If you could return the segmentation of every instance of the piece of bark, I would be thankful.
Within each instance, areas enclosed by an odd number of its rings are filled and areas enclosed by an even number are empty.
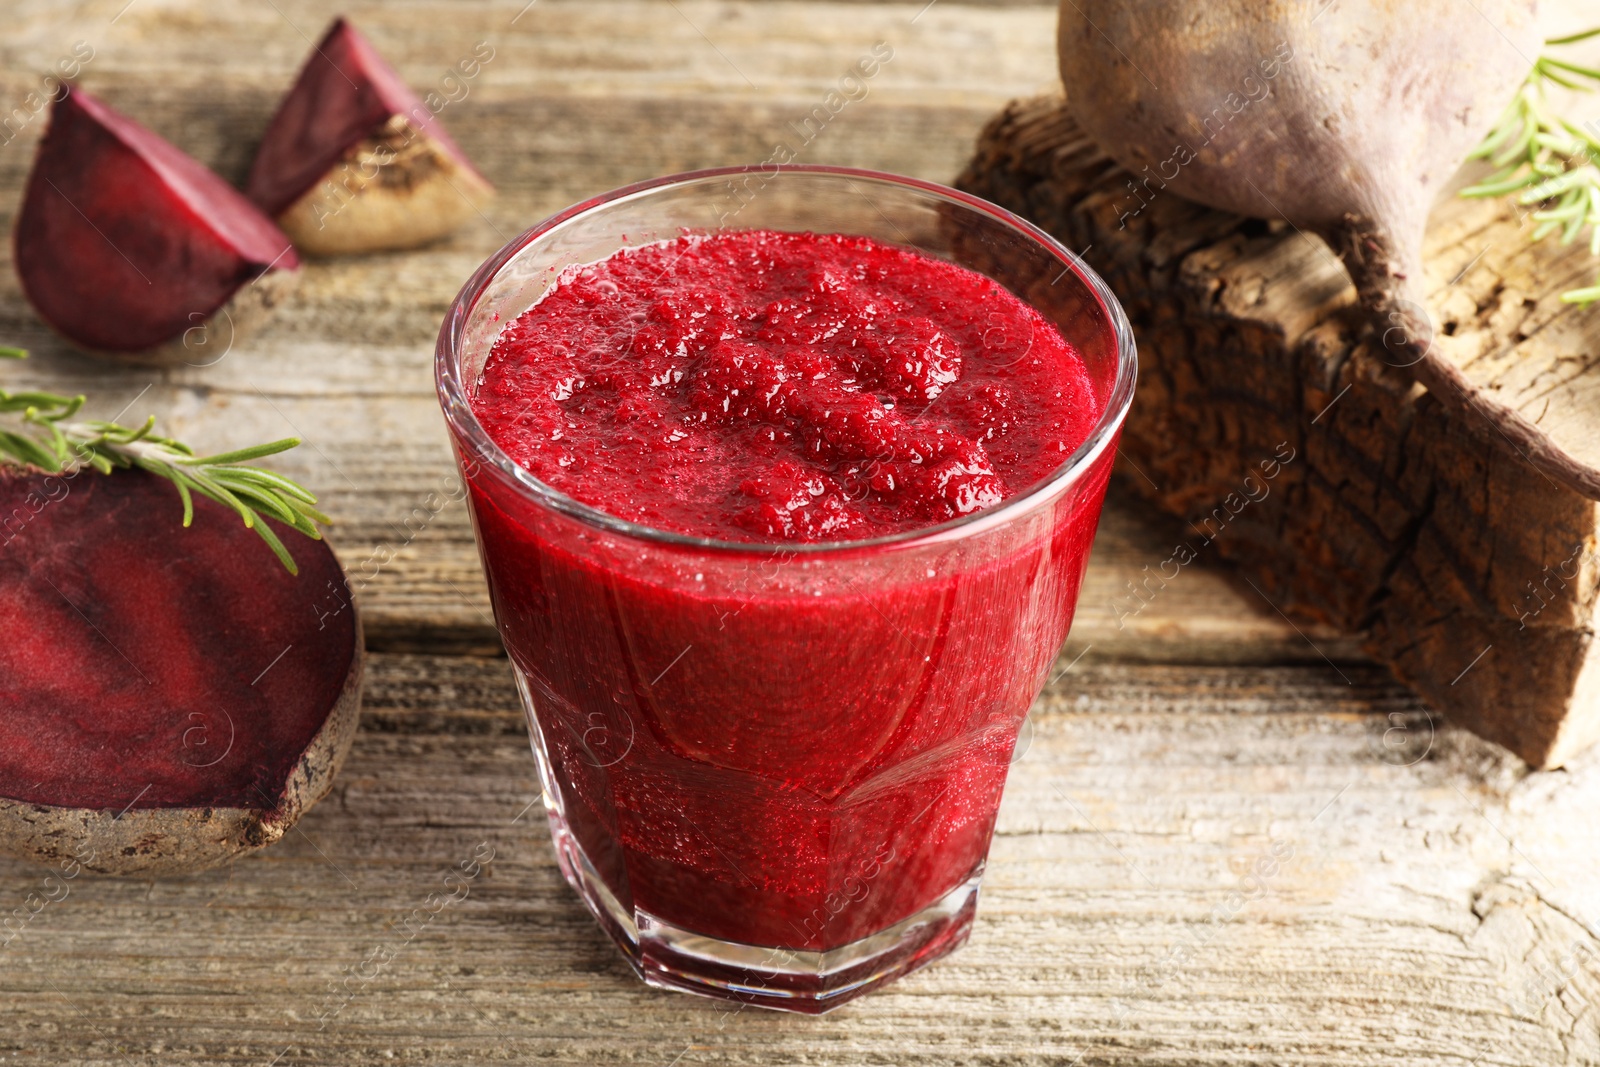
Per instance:
[[[1128,486],[1190,523],[1189,553],[1213,545],[1275,609],[1366,634],[1368,647],[1425,700],[1539,768],[1557,767],[1600,737],[1600,664],[1592,633],[1600,572],[1596,557],[1597,510],[1594,502],[1538,473],[1488,426],[1448,412],[1402,370],[1388,364],[1340,263],[1321,241],[1286,226],[1211,211],[1150,187],[1139,189],[1077,130],[1059,96],[1011,103],[985,130],[959,186],[1030,218],[1086,258],[1124,302],[1139,343],[1140,385],[1122,440],[1120,469]],[[1599,318],[1558,301],[1579,275],[1573,254],[1529,245],[1510,206],[1449,200],[1434,212],[1426,254],[1430,309],[1444,344],[1473,380],[1542,425],[1585,428],[1600,415],[1592,356]],[[1113,610],[1129,617],[1182,570],[1184,553],[1156,562]]]

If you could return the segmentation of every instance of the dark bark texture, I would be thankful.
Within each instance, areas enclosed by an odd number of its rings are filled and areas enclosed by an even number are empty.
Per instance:
[[[1449,412],[1404,368],[1358,305],[1354,287],[1336,255],[1319,239],[1282,224],[1250,220],[1194,205],[1115,166],[1077,130],[1059,97],[1015,102],[990,123],[958,185],[1029,218],[1085,257],[1123,301],[1137,336],[1141,364],[1138,391],[1122,441],[1119,470],[1128,486],[1187,523],[1195,551],[1212,544],[1275,609],[1365,634],[1370,650],[1432,706],[1539,767],[1559,766],[1600,734],[1592,629],[1597,584],[1595,503],[1537,471],[1515,444],[1470,411]],[[1429,305],[1443,335],[1469,329],[1480,348],[1512,348],[1526,334],[1526,315],[1504,313],[1537,303],[1477,278],[1466,296],[1451,286],[1432,286]],[[1153,565],[1147,583],[1164,581]]]

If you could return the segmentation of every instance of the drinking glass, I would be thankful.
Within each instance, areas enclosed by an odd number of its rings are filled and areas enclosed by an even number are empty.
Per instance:
[[[463,478],[497,621],[525,706],[559,867],[608,935],[649,984],[803,1013],[820,1013],[953,951],[968,937],[1005,777],[1020,726],[1067,634],[1135,375],[1135,349],[1123,312],[1098,276],[1044,232],[990,203],[925,181],[845,168],[797,166],[716,170],[669,177],[608,193],[552,216],[503,247],[476,272],[450,307],[437,343],[437,385]],[[1081,353],[1103,411],[1089,436],[1052,474],[993,508],[928,528],[851,542],[778,544],[728,542],[642,527],[561,494],[509,460],[474,417],[473,395],[494,340],[571,266],[594,263],[628,247],[733,228],[862,235],[964,265],[993,279],[1042,313]],[[966,360],[1014,361],[1028,355],[1030,340],[993,330]]]

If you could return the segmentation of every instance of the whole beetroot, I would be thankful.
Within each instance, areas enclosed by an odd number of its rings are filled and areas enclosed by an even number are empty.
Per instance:
[[[1434,344],[1420,288],[1422,236],[1432,202],[1513,97],[1538,55],[1537,0],[1271,0],[1141,0],[1062,0],[1058,37],[1060,66],[1070,108],[1082,128],[1116,161],[1131,172],[1141,200],[1165,190],[1223,210],[1269,219],[1279,218],[1324,238],[1344,262],[1394,364],[1405,366],[1447,406],[1480,414],[1538,468],[1588,496],[1600,499],[1600,479],[1519,414],[1483,395]]]

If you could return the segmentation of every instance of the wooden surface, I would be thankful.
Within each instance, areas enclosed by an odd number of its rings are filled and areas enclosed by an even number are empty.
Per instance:
[[[1205,555],[1136,616],[1117,621],[1126,583],[1166,558],[1178,533],[1122,496],[1109,506],[1072,639],[1033,716],[1008,788],[973,940],[955,957],[820,1021],[741,1010],[638,985],[561,880],[536,806],[538,787],[507,667],[496,648],[464,512],[429,502],[454,484],[430,377],[432,334],[453,291],[488,251],[547,212],[624,182],[688,167],[759,161],[877,39],[891,42],[896,58],[801,156],[808,161],[859,164],[949,181],[961,167],[983,122],[1009,99],[1051,87],[1053,10],[1031,4],[592,2],[420,2],[346,9],[420,90],[483,39],[497,56],[441,118],[502,192],[483,220],[436,249],[309,265],[301,289],[265,331],[206,366],[159,372],[116,370],[67,354],[37,326],[8,270],[0,273],[0,335],[36,351],[31,364],[3,368],[6,384],[93,390],[96,414],[157,412],[202,447],[298,432],[308,443],[279,464],[325,494],[337,546],[361,593],[373,649],[364,726],[334,793],[278,846],[229,870],[175,881],[73,880],[67,897],[42,908],[0,954],[0,1056],[19,1063],[536,1063],[1359,1064],[1517,1065],[1600,1062],[1600,879],[1595,878],[1600,762],[1540,774],[1423,709],[1345,638],[1287,621]],[[0,47],[0,92],[18,101],[77,39],[96,48],[82,84],[237,180],[274,102],[329,13],[312,3],[94,0],[70,9],[39,0],[13,6]],[[462,899],[421,924],[402,925],[483,842],[496,856]],[[40,121],[0,149],[0,213],[8,226]],[[0,863],[0,902],[26,910],[43,876],[22,864]],[[1266,857],[1278,864],[1260,883],[1242,881]]]

